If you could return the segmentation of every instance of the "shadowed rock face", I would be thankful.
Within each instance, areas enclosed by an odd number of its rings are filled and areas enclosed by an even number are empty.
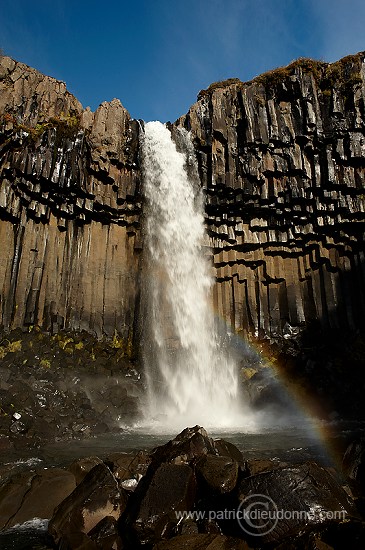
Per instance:
[[[123,512],[126,504],[126,496],[123,490],[119,488],[117,482],[108,468],[103,464],[98,464],[89,472],[81,483],[76,488],[56,509],[49,526],[49,530],[55,541],[59,541],[63,536],[75,534],[80,532],[87,533],[93,529],[99,522],[108,516],[118,519],[119,515]]]
[[[356,516],[356,511],[346,494],[333,477],[324,469],[313,462],[300,465],[288,466],[255,475],[244,479],[239,486],[239,498],[242,504],[242,510],[259,510],[262,505],[274,513],[273,518],[277,512],[276,518],[263,527],[264,521],[261,519],[254,524],[249,520],[246,525],[244,518],[241,525],[253,540],[258,536],[262,537],[262,541],[266,543],[275,541],[291,533],[297,533],[308,525],[313,525],[325,523],[327,517],[333,518],[337,512],[341,518]],[[287,516],[283,520],[277,521],[281,514],[275,510],[291,511],[293,516]],[[298,515],[301,510],[302,516]]]
[[[25,522],[34,517],[46,519],[50,519],[57,505],[61,503],[75,488],[75,480],[73,475],[69,472],[56,468],[51,468],[48,470],[40,470],[37,472],[23,472],[13,477],[2,485],[0,493],[0,529],[7,529],[15,525]]]
[[[238,449],[223,440],[218,442],[210,438],[204,428],[197,426],[183,430],[177,437],[149,453],[149,465],[146,471],[146,453],[137,454],[129,465],[139,463],[144,473],[133,492],[126,493],[114,475],[120,466],[121,455],[105,459],[111,468],[101,461],[87,474],[70,495],[58,505],[49,524],[49,532],[58,548],[89,548],[139,550],[221,549],[244,550],[251,548],[279,549],[350,548],[363,548],[364,525],[347,486],[345,491],[341,485],[339,476],[313,462],[287,465],[268,460],[263,470],[254,473],[252,469],[235,468],[235,475],[231,476],[234,459],[224,455],[227,449],[242,462],[242,455]],[[19,493],[18,475],[13,484],[9,483],[10,495]],[[5,505],[10,498],[5,489]],[[87,462],[94,462],[96,457],[90,457]]]
[[[301,60],[244,84],[236,79],[216,84],[200,93],[198,101],[177,123],[191,130],[197,156],[201,180],[206,193],[207,241],[216,270],[215,307],[221,317],[235,330],[262,337],[283,339],[295,337],[300,329],[317,320],[327,329],[359,327],[364,321],[364,175],[365,161],[364,114],[364,53],[330,64]],[[94,331],[97,336],[112,335],[116,329],[126,338],[131,337],[136,317],[138,297],[139,231],[141,204],[139,192],[138,127],[117,99],[101,105],[95,113],[83,108],[63,84],[5,56],[0,59],[1,169],[0,205],[2,254],[0,261],[0,324],[10,327],[38,324],[48,329],[68,328]]]

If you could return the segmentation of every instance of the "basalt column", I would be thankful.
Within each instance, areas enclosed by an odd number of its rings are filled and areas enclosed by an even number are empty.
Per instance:
[[[319,320],[324,329],[346,328],[352,330],[364,323],[365,301],[364,239],[365,223],[365,121],[364,52],[332,64],[321,63],[303,59],[244,84],[236,79],[214,84],[200,94],[197,103],[177,123],[191,130],[198,158],[201,181],[206,193],[206,216],[213,262],[216,269],[215,304],[218,312],[232,329],[266,337],[288,337],[301,327]]]
[[[280,339],[318,320],[325,329],[353,329],[362,325],[365,318],[364,274],[365,232],[365,120],[364,53],[360,53],[330,65],[303,59],[244,84],[236,79],[212,85],[201,93],[189,112],[175,123],[191,131],[206,203],[205,218],[216,279],[214,294],[216,311],[234,331]],[[8,328],[38,324],[46,328],[85,328],[99,335],[113,335],[115,330],[130,339],[136,319],[139,290],[140,213],[141,209],[138,147],[139,129],[118,100],[102,104],[94,114],[79,104],[63,84],[5,56],[0,59],[0,324]]]
[[[102,104],[95,113],[83,109],[79,102],[67,91],[65,85],[7,57],[0,58],[0,243],[0,324],[7,329],[37,324],[46,329],[57,330],[61,328],[92,331],[99,337],[117,332],[127,340],[132,338],[138,292],[139,232],[139,175],[137,161],[138,127],[118,100]]]

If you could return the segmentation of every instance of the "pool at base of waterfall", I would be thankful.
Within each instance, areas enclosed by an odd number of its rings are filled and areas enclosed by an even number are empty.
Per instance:
[[[219,432],[209,431],[208,435],[214,439],[223,439],[232,443],[242,452],[244,460],[266,459],[289,464],[313,461],[328,467],[335,465],[333,449],[337,448],[339,455],[346,446],[347,442],[364,428],[363,424],[354,422],[350,423],[317,423],[315,428],[308,422],[301,425],[264,429],[256,433],[245,433],[237,431],[221,430]],[[174,438],[177,434],[147,433],[140,428],[125,429],[117,434],[108,434],[95,438],[49,444],[40,449],[12,450],[0,455],[0,472],[3,482],[11,476],[19,472],[31,470],[35,471],[55,467],[67,468],[74,460],[91,456],[103,459],[114,453],[134,454],[141,450],[150,451]],[[53,548],[52,543],[47,534],[48,521],[43,518],[34,518],[33,520],[0,532],[0,550],[27,550],[31,548],[42,550]]]

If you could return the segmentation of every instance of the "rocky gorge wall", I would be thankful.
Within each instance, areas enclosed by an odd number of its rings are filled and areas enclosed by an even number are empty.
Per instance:
[[[199,164],[200,176],[206,195],[206,219],[209,236],[208,243],[216,272],[215,309],[235,331],[248,332],[260,337],[291,337],[300,328],[319,320],[324,329],[346,328],[352,330],[363,325],[365,306],[364,293],[365,121],[364,52],[330,64],[302,59],[243,84],[236,79],[214,84],[199,94],[198,102],[177,122],[192,131]]]
[[[317,320],[326,328],[353,328],[362,325],[365,309],[364,283],[365,121],[364,53],[330,64],[301,60],[244,84],[236,79],[214,84],[200,93],[196,104],[174,124],[190,129],[197,154],[201,182],[206,195],[207,249],[213,260],[216,276],[214,299],[216,311],[233,330],[262,337],[281,338]],[[138,160],[138,125],[117,100],[102,104],[95,113],[83,108],[61,83],[9,58],[0,58],[0,225],[1,243],[0,268],[0,324],[7,328],[37,324],[47,329],[69,328],[94,332],[98,337],[117,333],[130,340],[137,317],[141,241],[140,234],[141,215],[140,174]]]
[[[139,215],[141,207],[139,193],[139,175],[137,167],[137,149],[138,127],[118,100],[101,104],[95,113],[86,109],[67,91],[65,84],[3,56],[0,61],[0,169],[1,173],[0,194],[0,324],[7,328],[36,325],[55,331],[62,328],[91,331],[98,337],[120,333],[127,343],[132,338],[138,285]]]

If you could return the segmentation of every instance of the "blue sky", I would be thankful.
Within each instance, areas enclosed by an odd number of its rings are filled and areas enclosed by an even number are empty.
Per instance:
[[[66,83],[68,88],[83,104],[95,110],[101,102],[118,97],[134,118],[149,120],[173,121],[188,110],[200,90],[215,81],[235,77],[245,81],[267,70],[284,65],[299,57],[310,57],[327,61],[334,61],[348,54],[365,50],[365,0],[103,0],[0,0],[0,46],[6,54]]]

